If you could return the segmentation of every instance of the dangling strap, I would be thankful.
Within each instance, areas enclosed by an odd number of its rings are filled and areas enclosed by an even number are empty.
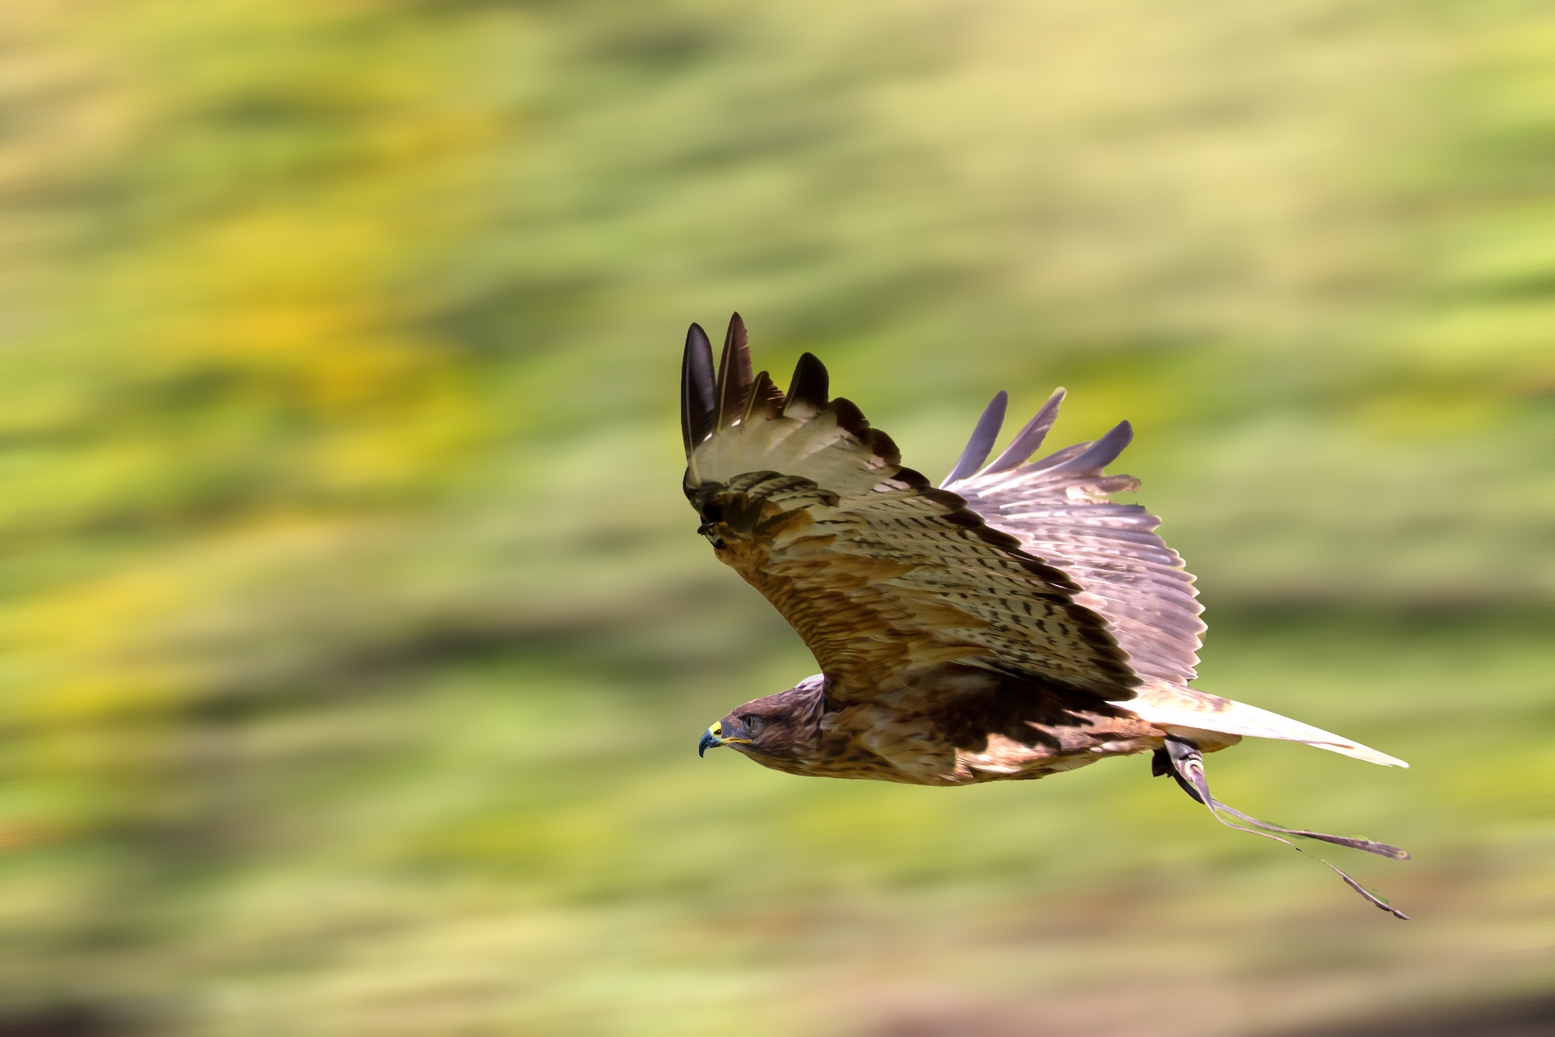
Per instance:
[[[1214,799],[1210,793],[1200,750],[1192,742],[1168,735],[1164,750],[1157,750],[1151,766],[1154,774],[1169,773],[1191,798],[1205,805],[1220,823],[1230,828],[1279,841],[1305,854],[1300,846],[1283,837],[1285,835],[1308,838],[1357,849],[1398,860],[1409,859],[1409,854],[1400,848],[1374,841],[1277,826],[1245,814]],[[1400,919],[1408,920],[1408,916],[1362,886],[1349,875],[1324,859],[1316,858],[1341,877],[1343,881],[1370,903]],[[1255,827],[1249,827],[1227,820],[1223,813],[1233,816]]]

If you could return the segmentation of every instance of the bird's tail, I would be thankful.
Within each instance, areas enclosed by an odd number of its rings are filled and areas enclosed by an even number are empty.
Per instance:
[[[1201,744],[1207,741],[1196,734],[1201,732],[1296,741],[1368,762],[1386,766],[1409,767],[1406,762],[1340,736],[1260,708],[1209,694],[1181,685],[1151,679],[1139,687],[1134,699],[1115,704],[1152,724]]]

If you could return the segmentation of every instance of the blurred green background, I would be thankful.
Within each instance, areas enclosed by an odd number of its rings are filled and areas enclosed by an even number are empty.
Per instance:
[[[1466,1034],[1522,1017],[1555,1020],[1555,638],[1555,181],[1555,20],[1548,7],[1495,1],[791,0],[787,3],[308,0],[77,1],[7,6],[0,90],[1,677],[0,1031],[8,1035],[702,1035],[1306,1034],[1457,1018]],[[814,671],[806,651],[767,605],[711,557],[679,492],[678,351],[689,320],[718,330],[736,308],[780,382],[807,348],[919,469],[942,476],[988,396],[1004,387],[1027,414],[1059,383],[1072,392],[1054,444],[1090,438],[1127,416],[1139,435],[1122,462],[1199,578],[1211,626],[1200,685],[1356,737],[1415,764],[1389,772],[1295,745],[1250,744],[1210,761],[1218,794],[1258,815],[1401,843],[1414,861],[1345,861],[1416,918],[1399,924],[1362,903],[1312,860],[1217,826],[1140,758],[1054,779],[953,791],[796,779],[693,747],[710,719]]]

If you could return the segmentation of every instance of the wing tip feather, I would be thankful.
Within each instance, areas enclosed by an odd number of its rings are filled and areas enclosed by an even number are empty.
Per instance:
[[[1004,471],[1021,465],[1039,448],[1056,420],[1059,409],[1068,392],[1064,387],[1058,387],[1050,395],[1047,401],[1017,434],[1003,452],[983,470],[982,474],[990,474]]]
[[[849,399],[841,397],[830,400],[830,406],[838,426],[852,435],[866,446],[872,446],[871,428],[860,408]]]
[[[714,431],[713,424],[716,382],[713,367],[710,341],[700,324],[693,322],[687,330],[682,368],[681,419],[684,444],[688,458],[692,455],[695,447]]]
[[[801,354],[780,411],[786,416],[809,418],[824,409],[829,402],[829,375],[823,363],[813,354],[807,351]]]
[[[745,416],[750,392],[753,388],[752,364],[748,344],[748,334],[740,314],[736,310],[730,319],[716,376],[714,395],[717,410],[713,429],[728,427]]]
[[[974,474],[986,459],[998,437],[1007,410],[1008,394],[1001,389],[991,400],[982,413],[959,459],[941,484],[942,488],[951,485]]]

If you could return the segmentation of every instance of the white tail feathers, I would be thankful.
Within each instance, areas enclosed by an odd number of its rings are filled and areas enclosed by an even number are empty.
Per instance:
[[[1201,692],[1185,686],[1151,680],[1142,685],[1134,699],[1116,704],[1150,723],[1180,732],[1189,738],[1193,730],[1300,742],[1375,764],[1408,768],[1406,762],[1332,733],[1253,706]]]

